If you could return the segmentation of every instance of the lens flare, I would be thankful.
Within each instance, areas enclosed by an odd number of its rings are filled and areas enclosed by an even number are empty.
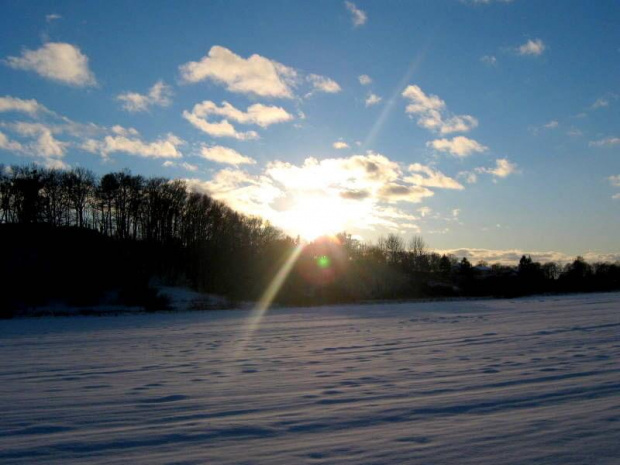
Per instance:
[[[331,265],[331,260],[329,256],[325,255],[324,255],[317,258],[317,263],[318,267],[322,269],[326,269],[330,267]]]
[[[303,245],[299,244],[292,251],[268,286],[255,307],[252,311],[244,328],[243,335],[240,340],[240,344],[237,349],[236,354],[244,350],[257,327],[268,309],[277,295],[300,255],[304,247]]]

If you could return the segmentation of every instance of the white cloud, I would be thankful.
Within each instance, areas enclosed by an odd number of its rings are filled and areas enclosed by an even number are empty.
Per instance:
[[[236,93],[251,94],[263,97],[282,98],[295,98],[294,88],[305,83],[309,84],[312,88],[305,96],[309,96],[316,92],[336,93],[341,91],[339,84],[331,78],[316,74],[309,74],[304,77],[302,73],[293,68],[254,53],[248,58],[244,58],[221,46],[212,46],[207,55],[197,62],[189,62],[179,67],[182,82],[193,83],[208,80],[225,86],[228,91]]]
[[[0,131],[0,149],[9,151],[14,152],[21,152],[25,149],[20,142],[9,139],[4,133]]]
[[[136,112],[147,111],[152,106],[157,106],[166,107],[171,104],[172,88],[160,80],[153,85],[147,94],[139,94],[141,93],[130,92],[119,94],[116,98],[122,102],[123,102],[123,108],[130,112]]]
[[[614,195],[613,194],[612,199],[616,200],[620,200],[620,193]]]
[[[259,135],[254,131],[242,132],[238,132],[228,119],[230,119],[241,124],[253,124],[265,128],[271,125],[292,120],[294,117],[281,107],[258,104],[251,105],[245,112],[236,108],[227,102],[223,102],[221,107],[211,101],[205,101],[195,105],[190,113],[189,111],[183,111],[183,117],[196,127],[201,130],[214,137],[230,137],[242,140],[258,139]],[[215,123],[211,123],[206,118],[211,115],[219,116],[225,118],[219,122]]]
[[[495,66],[497,63],[497,59],[495,56],[491,55],[485,55],[480,58],[480,61],[487,65],[491,66]]]
[[[102,140],[88,139],[82,144],[81,148],[86,151],[100,154],[106,159],[110,153],[120,152],[147,158],[182,158],[182,154],[177,148],[185,142],[171,133],[152,142],[145,142],[137,136],[129,137],[123,135],[107,136]]]
[[[608,179],[611,185],[615,187],[620,187],[620,173],[619,175],[611,176]]]
[[[541,39],[536,39],[532,40],[530,39],[524,44],[518,47],[517,50],[518,54],[522,55],[539,56],[543,54],[546,48],[545,45]]]
[[[349,146],[346,142],[342,141],[337,141],[332,144],[333,148],[338,149],[345,149],[349,148]]]
[[[358,79],[361,85],[368,85],[372,83],[372,81],[371,77],[365,74],[358,76]]]
[[[129,137],[132,136],[139,136],[139,132],[134,128],[126,128],[119,125],[116,125],[111,128],[111,132],[117,135]]]
[[[430,167],[417,163],[409,165],[408,169],[411,174],[407,177],[404,178],[405,181],[418,186],[431,187],[449,189],[455,189],[460,190],[464,189],[463,185],[454,179],[447,176],[437,170],[435,170]]]
[[[504,158],[505,159],[497,159],[496,163],[494,168],[483,168],[485,167],[475,168],[476,172],[481,173],[491,174],[495,177],[504,178],[510,175],[518,172],[517,165]]]
[[[53,14],[48,14],[45,16],[46,22],[48,22],[49,23],[62,18],[62,16],[58,14],[52,13]]]
[[[25,113],[31,116],[35,116],[42,113],[50,113],[50,111],[43,105],[32,99],[26,100],[9,96],[0,97],[0,112],[12,112],[10,111]]]
[[[406,108],[406,113],[418,116],[418,125],[432,131],[446,134],[456,132],[467,132],[479,125],[477,119],[469,115],[454,115],[448,112],[445,102],[437,96],[432,94],[428,95],[424,93],[420,87],[416,85],[410,85],[403,91],[402,96],[410,101]]]
[[[313,90],[317,92],[332,93],[337,93],[341,91],[341,88],[337,82],[327,77],[314,74],[311,74],[307,76],[308,83],[309,82],[312,84]]]
[[[11,139],[0,131],[0,149],[6,150],[18,155],[28,156],[34,158],[36,162],[51,167],[62,168],[67,166],[61,159],[65,156],[68,143],[57,140],[54,136],[51,129],[42,124],[36,123],[17,123],[12,126],[13,130],[21,136],[26,138],[26,142],[22,142]]]
[[[189,62],[179,67],[182,79],[186,82],[193,83],[205,80],[209,80],[226,86],[227,90],[238,93],[253,94],[264,97],[272,97],[289,98],[293,97],[292,85],[297,76],[297,72],[291,68],[257,54],[252,55],[246,59],[221,46],[213,46],[207,55],[197,62]]]
[[[433,148],[438,151],[447,152],[454,156],[464,158],[476,152],[481,153],[489,149],[487,147],[472,139],[462,136],[457,136],[451,139],[439,139],[427,142],[427,146]]]
[[[369,93],[369,94],[365,101],[365,105],[368,107],[369,106],[375,105],[381,102],[382,98],[372,93]]]
[[[161,165],[164,167],[168,168],[172,167],[179,168],[179,167],[191,172],[196,172],[200,168],[196,165],[191,164],[186,162],[179,163],[168,160]]]
[[[367,21],[367,14],[356,6],[353,2],[349,1],[345,1],[345,5],[347,9],[351,15],[351,19],[354,27],[358,27],[364,25]]]
[[[591,109],[597,109],[607,107],[610,105],[609,99],[605,98],[599,98],[591,105]]]
[[[620,137],[608,137],[606,138],[605,138],[589,142],[589,145],[593,147],[613,147],[619,145],[620,145]]]
[[[255,160],[249,157],[243,155],[231,148],[216,145],[214,146],[203,146],[201,149],[200,156],[208,160],[220,163],[233,165],[250,164],[256,164]]]
[[[457,178],[459,178],[463,179],[469,184],[475,184],[477,181],[477,175],[475,172],[467,171],[462,171],[457,174]]]
[[[45,44],[40,48],[36,50],[24,50],[20,57],[9,57],[4,61],[7,65],[15,69],[33,71],[45,78],[69,85],[81,87],[96,85],[96,80],[88,65],[89,58],[82,53],[78,47],[67,43],[51,42]]]
[[[553,129],[559,127],[559,122],[556,120],[551,120],[542,127],[549,129]]]

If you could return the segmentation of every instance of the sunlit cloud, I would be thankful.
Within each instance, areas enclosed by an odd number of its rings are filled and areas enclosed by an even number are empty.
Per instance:
[[[244,164],[254,164],[257,162],[250,157],[245,156],[241,154],[234,149],[217,145],[212,146],[205,146],[201,147],[200,154],[201,157],[214,162],[219,163],[234,165],[236,166]]]
[[[325,76],[315,74],[311,74],[306,77],[307,81],[311,83],[312,87],[312,92],[308,94],[308,96],[315,92],[332,93],[337,93],[342,90],[340,86],[337,82],[332,79]]]
[[[0,112],[16,112],[25,113],[31,116],[36,116],[42,113],[50,113],[50,111],[43,105],[33,99],[26,100],[9,96],[0,97]]]
[[[380,154],[369,152],[364,155],[319,160],[315,158],[307,158],[300,164],[278,161],[269,162],[258,175],[235,169],[220,170],[210,181],[191,180],[193,188],[207,192],[241,212],[253,215],[258,214],[289,233],[309,239],[316,235],[339,232],[343,230],[377,232],[377,228],[381,230],[402,230],[417,229],[416,217],[405,210],[408,205],[418,204],[435,193],[429,187],[458,188],[456,182],[434,170],[421,167],[424,176],[408,178],[401,165]],[[416,175],[415,168],[408,174]]]
[[[184,82],[193,83],[208,80],[224,85],[230,92],[253,94],[264,97],[270,97],[289,98],[293,97],[292,85],[297,76],[296,70],[257,54],[252,55],[246,59],[236,54],[227,48],[215,45],[209,50],[208,55],[196,62],[189,62],[179,67],[181,78]]]
[[[446,103],[436,95],[426,94],[418,85],[410,85],[402,92],[402,96],[410,102],[406,108],[406,113],[413,115],[417,115],[417,121],[418,125],[426,129],[444,134],[456,132],[467,132],[478,126],[478,120],[472,116],[468,115],[454,115],[447,111]]]
[[[439,171],[418,163],[409,165],[408,170],[411,174],[403,179],[406,181],[419,186],[440,188],[461,190],[464,189],[463,185],[454,179],[447,176]]]
[[[204,101],[195,105],[192,110],[183,112],[183,117],[197,128],[214,137],[229,137],[241,140],[256,139],[259,137],[256,131],[239,132],[235,128],[227,119],[230,119],[241,124],[252,124],[265,128],[271,125],[292,120],[294,117],[281,107],[258,104],[251,105],[245,112],[236,108],[226,101],[220,106],[211,101]],[[225,118],[218,122],[210,122],[206,119],[212,115]]]
[[[128,92],[120,94],[115,98],[123,103],[122,108],[130,112],[136,112],[147,111],[152,106],[168,107],[171,103],[172,91],[171,87],[160,80],[153,85],[149,90],[147,94],[142,94],[134,92]]]
[[[15,152],[22,152],[24,149],[21,143],[17,141],[11,139],[2,132],[0,130],[0,149]]]
[[[505,159],[497,159],[493,168],[479,167],[474,170],[478,173],[490,174],[497,178],[505,178],[509,176],[518,172],[517,165],[504,158]]]
[[[375,105],[381,102],[382,98],[373,93],[369,93],[366,99],[365,100],[365,104],[367,107]]]
[[[174,167],[177,168],[181,168],[191,172],[195,172],[199,170],[199,166],[185,162],[180,163],[168,160],[162,164],[163,167],[168,168]]]
[[[342,141],[337,141],[332,144],[333,148],[338,149],[348,149],[349,147],[349,146],[346,142]]]
[[[351,16],[351,20],[354,26],[355,27],[359,27],[364,25],[367,21],[367,14],[362,10],[357,7],[353,2],[349,1],[345,1],[345,7],[349,12]]]
[[[618,175],[613,175],[608,178],[609,181],[612,186],[616,187],[620,187],[620,174]]]
[[[463,158],[475,153],[481,153],[487,151],[489,148],[472,139],[462,136],[458,136],[451,139],[439,139],[427,142],[427,146],[439,151],[449,153],[454,156]]]
[[[118,152],[148,158],[181,158],[182,154],[178,149],[180,145],[184,144],[184,141],[172,134],[169,134],[164,137],[158,139],[152,142],[145,142],[136,135],[130,136],[123,135],[107,136],[102,140],[88,139],[81,145],[81,149],[92,153],[96,153],[106,158],[112,153]]]
[[[56,42],[49,42],[36,50],[24,49],[19,57],[11,56],[4,60],[5,64],[14,69],[32,71],[45,78],[68,85],[79,87],[95,86],[97,82],[93,73],[89,68],[89,59],[79,48],[71,44]]]

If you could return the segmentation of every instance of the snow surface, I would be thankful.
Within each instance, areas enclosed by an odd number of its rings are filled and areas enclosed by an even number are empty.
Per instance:
[[[24,319],[0,321],[0,462],[4,464],[60,463],[153,464],[616,464],[620,463],[620,293],[502,300],[391,304],[270,310],[253,333],[247,333],[248,311],[221,311],[142,315]]]

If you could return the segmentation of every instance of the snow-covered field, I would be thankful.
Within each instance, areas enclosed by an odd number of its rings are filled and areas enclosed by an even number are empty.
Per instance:
[[[246,328],[249,312],[225,311],[194,313],[28,319],[0,321],[0,463],[213,464],[620,464],[620,293],[520,299],[330,307],[269,311],[252,334]]]

